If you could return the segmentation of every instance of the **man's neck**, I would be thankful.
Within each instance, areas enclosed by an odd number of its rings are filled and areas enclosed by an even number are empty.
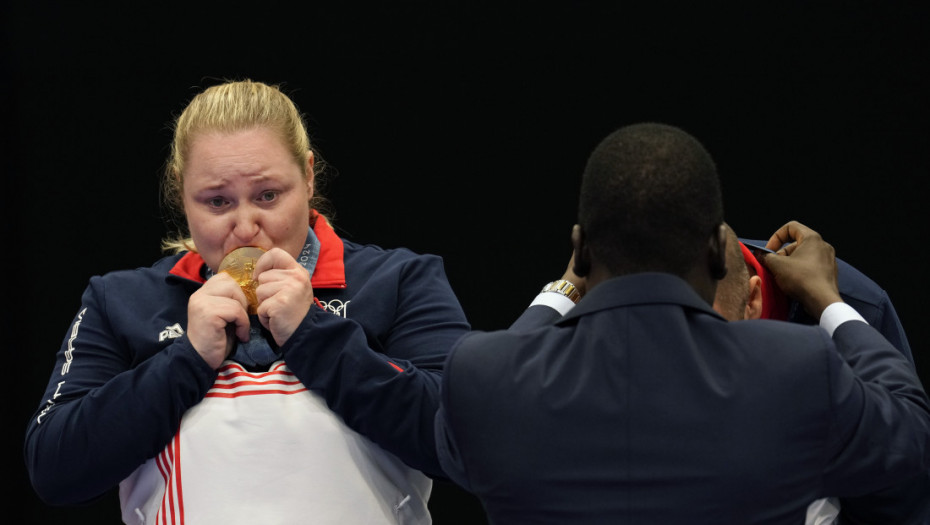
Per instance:
[[[714,300],[718,281],[710,277],[706,270],[702,272],[699,268],[695,268],[685,275],[681,275],[657,269],[653,271],[664,273],[668,273],[683,278],[694,289],[696,293],[710,305],[712,305]],[[586,276],[587,290],[589,292],[601,283],[612,278],[641,272],[619,273],[614,273],[608,270],[603,264],[592,263],[590,273]]]

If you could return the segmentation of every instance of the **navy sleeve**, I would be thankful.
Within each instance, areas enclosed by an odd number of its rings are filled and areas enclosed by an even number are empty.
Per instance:
[[[878,306],[880,313],[877,320],[873,326],[888,339],[889,342],[896,348],[913,364],[914,360],[912,352],[902,325],[899,319],[895,309],[884,289]]]
[[[534,305],[526,309],[521,315],[508,329],[512,331],[523,332],[550,325],[563,317],[556,309],[543,305]]]
[[[876,523],[917,524],[926,525],[926,513],[930,511],[930,471],[896,485],[864,496],[840,499],[841,520],[850,523]],[[878,330],[914,367],[914,358],[905,332],[895,309],[886,291],[864,274],[844,261],[838,259],[839,285],[844,301],[857,310],[871,326]]]
[[[468,385],[457,385],[453,387],[449,387],[456,375],[452,372],[452,364],[462,343],[467,340],[472,333],[462,337],[450,353],[447,359],[445,372],[442,383],[441,400],[441,405],[435,416],[435,436],[436,450],[440,464],[446,476],[465,490],[473,490],[465,468],[464,459],[456,442],[456,434],[449,408],[453,405],[452,393],[460,394],[468,391]]]
[[[433,427],[435,414],[438,408],[441,373],[445,359],[455,340],[470,328],[446,277],[439,258],[417,257],[403,264],[396,279],[396,290],[385,290],[382,295],[391,295],[390,307],[385,303],[378,315],[390,318],[390,330],[376,337],[360,321],[346,318],[313,307],[301,326],[281,349],[289,367],[306,386],[322,395],[331,409],[342,417],[347,425],[397,456],[408,465],[434,477],[443,476],[436,458]]]
[[[175,433],[183,413],[203,398],[217,375],[197,354],[184,337],[177,339],[164,350],[134,367],[128,342],[114,335],[108,318],[104,280],[94,277],[83,296],[82,305],[71,326],[58,353],[55,367],[39,408],[28,424],[24,448],[25,460],[32,483],[38,495],[47,503],[55,505],[77,504],[91,500],[110,490],[148,459],[160,452]]]
[[[875,330],[864,323],[850,321],[839,326],[832,336],[838,353],[830,352],[826,354],[832,410],[831,418],[832,436],[826,447],[824,486],[826,495],[858,495],[882,489],[898,480],[908,480],[930,468],[930,403],[911,364]]]
[[[840,498],[840,517],[842,523],[856,524],[891,523],[906,525],[926,525],[930,519],[930,471],[926,471],[916,476],[909,476],[903,481],[868,494],[856,497]],[[876,323],[875,327],[898,350],[904,355],[909,362],[897,365],[909,372],[913,372],[913,361],[906,337],[892,305],[883,291],[881,300],[872,303],[876,306],[869,308],[864,308],[851,303],[857,310],[868,313],[867,321],[871,324]],[[911,391],[910,395],[918,404],[921,398],[917,393]],[[872,383],[866,387],[874,390],[880,387]],[[861,358],[857,355],[853,362],[858,363]],[[880,379],[874,376],[868,377],[873,381]],[[863,327],[849,326],[850,330]],[[853,326],[858,323],[845,323]]]

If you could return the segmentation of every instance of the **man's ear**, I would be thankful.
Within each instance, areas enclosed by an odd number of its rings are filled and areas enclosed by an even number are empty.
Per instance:
[[[754,275],[749,278],[748,285],[749,289],[747,303],[746,303],[744,319],[748,320],[761,319],[763,304],[762,283],[762,279],[758,275]]]
[[[720,224],[714,231],[708,241],[708,268],[710,276],[717,281],[721,280],[727,275],[726,258],[726,252],[727,234],[725,224]]]
[[[572,229],[571,238],[574,257],[573,272],[580,277],[586,277],[590,272],[591,263],[589,250],[585,242],[584,233],[581,225],[575,224]]]

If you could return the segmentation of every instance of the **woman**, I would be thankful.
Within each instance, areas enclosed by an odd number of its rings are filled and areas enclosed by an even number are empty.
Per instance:
[[[431,486],[426,474],[439,474],[431,425],[438,401],[439,375],[448,348],[469,327],[437,257],[359,245],[340,238],[315,208],[314,157],[303,120],[293,102],[275,87],[246,80],[211,87],[195,97],[179,117],[164,179],[165,196],[184,214],[190,236],[165,243],[182,251],[145,268],[92,277],[59,353],[43,402],[26,432],[26,461],[35,490],[49,504],[75,504],[93,499],[118,484],[125,523],[297,523],[429,523],[426,504]],[[229,273],[218,271],[226,255],[245,246],[265,252],[253,262],[257,307],[251,316],[246,292]]]

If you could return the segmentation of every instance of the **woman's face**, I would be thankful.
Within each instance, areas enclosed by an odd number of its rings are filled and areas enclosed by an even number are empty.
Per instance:
[[[256,246],[267,250],[277,246],[297,258],[304,245],[308,230],[309,202],[312,193],[313,177],[312,172],[313,156],[309,157],[307,166],[299,166],[277,135],[264,127],[230,133],[212,132],[196,136],[192,142],[183,181],[183,199],[185,212],[192,239],[207,265],[215,271],[226,253],[244,246]]]

